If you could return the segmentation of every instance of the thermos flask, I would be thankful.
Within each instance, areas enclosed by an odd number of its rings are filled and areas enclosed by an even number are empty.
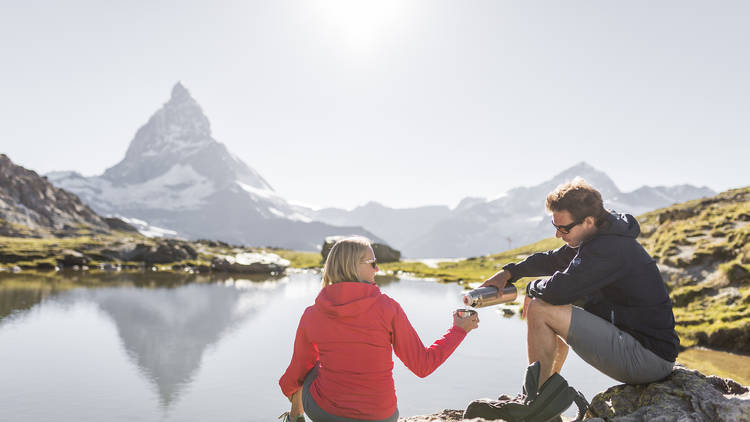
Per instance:
[[[502,303],[514,301],[517,297],[517,288],[513,285],[508,285],[501,291],[497,288],[493,286],[483,287],[471,290],[463,296],[463,302],[465,305],[477,308],[489,306]]]

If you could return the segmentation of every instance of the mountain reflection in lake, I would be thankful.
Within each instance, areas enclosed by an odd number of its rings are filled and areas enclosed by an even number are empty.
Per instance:
[[[305,307],[312,303],[320,288],[319,273],[295,273],[279,279],[255,280],[225,277],[166,274],[118,274],[109,276],[53,275],[48,277],[24,275],[0,275],[0,404],[0,420],[48,421],[53,420],[100,421],[271,421],[288,408],[288,402],[281,394],[277,382],[289,362],[297,323]],[[518,393],[526,364],[525,327],[518,317],[503,318],[495,308],[480,310],[480,328],[472,332],[449,360],[428,378],[418,379],[397,360],[394,372],[401,416],[429,413],[448,407],[463,408],[472,398]],[[459,306],[460,287],[426,280],[379,279],[383,291],[400,302],[426,345],[443,335],[451,322],[451,311]],[[586,365],[571,353],[563,375],[589,397],[615,383]]]

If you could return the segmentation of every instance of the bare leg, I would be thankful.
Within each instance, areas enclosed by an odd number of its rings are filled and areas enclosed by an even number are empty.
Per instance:
[[[557,349],[554,361],[553,368],[553,372],[560,373],[563,365],[566,359],[569,349],[568,344],[559,336],[557,336]]]
[[[572,305],[555,306],[538,299],[532,299],[529,304],[527,317],[528,331],[527,343],[529,363],[540,361],[540,377],[539,381],[541,385],[555,372],[561,368],[568,351],[568,346],[561,340],[567,338],[571,319]]]

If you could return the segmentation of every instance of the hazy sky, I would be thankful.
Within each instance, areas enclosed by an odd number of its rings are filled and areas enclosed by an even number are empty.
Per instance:
[[[455,204],[464,196],[495,196],[512,187],[534,185],[583,160],[609,174],[623,191],[645,185],[696,184],[719,190],[750,185],[750,1],[441,1],[437,0],[225,1],[0,1],[0,150],[19,164],[42,173],[54,170],[74,170],[95,176],[121,160],[137,129],[168,100],[173,85],[181,80],[211,120],[213,137],[262,174],[282,196],[307,203],[350,207],[373,200],[392,206]]]

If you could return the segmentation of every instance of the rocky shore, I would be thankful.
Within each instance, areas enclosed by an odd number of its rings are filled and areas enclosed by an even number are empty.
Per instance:
[[[284,251],[271,251],[260,248],[249,248],[212,241],[199,241],[193,242],[175,239],[147,238],[136,233],[111,233],[104,235],[64,238],[16,238],[4,237],[0,243],[0,271],[18,272],[27,270],[42,271],[68,270],[79,271],[97,270],[110,271],[133,270],[242,273],[255,274],[276,274],[284,272],[292,263],[278,254]]]
[[[708,376],[701,373],[678,365],[670,376],[660,382],[641,385],[618,385],[598,394],[591,399],[591,405],[584,420],[591,422],[626,422],[649,421],[671,422],[684,421],[698,422],[705,421],[725,421],[730,422],[750,421],[750,389],[730,379]],[[414,416],[399,419],[400,422],[481,422],[485,419],[462,419],[463,409],[445,409],[434,414]]]

